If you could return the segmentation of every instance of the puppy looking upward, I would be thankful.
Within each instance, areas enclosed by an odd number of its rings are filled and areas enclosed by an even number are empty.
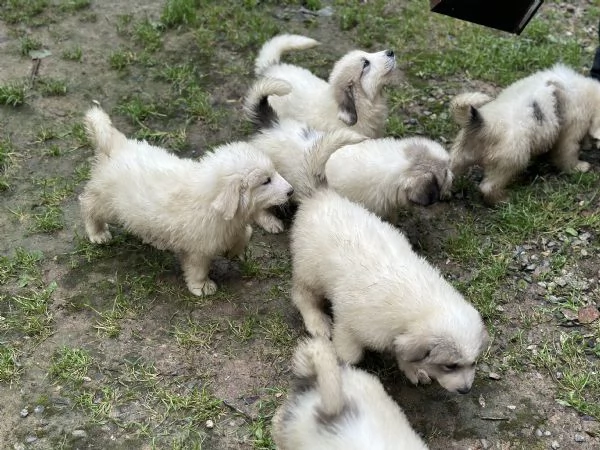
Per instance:
[[[293,193],[292,187],[277,173],[268,157],[249,144],[240,142],[224,145],[207,154],[199,161],[179,158],[165,150],[142,141],[129,139],[114,127],[105,111],[95,107],[89,110],[85,117],[87,131],[96,148],[96,154],[89,181],[79,199],[86,232],[93,243],[102,243],[111,239],[108,223],[121,224],[129,231],[159,249],[170,250],[178,254],[188,288],[195,295],[210,295],[216,291],[216,285],[208,276],[211,260],[222,254],[233,256],[242,255],[252,233],[250,225],[253,215],[266,208],[284,203]]]
[[[292,91],[287,95],[270,97],[269,102],[280,118],[293,118],[306,123],[316,129],[331,130],[348,127],[368,137],[379,137],[383,135],[387,113],[387,108],[383,87],[390,82],[396,63],[393,50],[385,50],[373,53],[355,50],[348,53],[336,62],[327,81],[316,76],[307,69],[290,64],[280,63],[281,54],[289,50],[310,48],[320,44],[316,41],[305,36],[283,34],[275,37],[264,44],[260,51],[255,63],[256,76],[266,76],[287,81],[292,87]]]
[[[355,449],[386,450],[396,449],[409,450],[427,450],[426,446],[413,429],[399,406],[388,395],[380,382],[375,376],[347,365],[339,365],[331,342],[322,337],[301,341],[296,350],[293,361],[293,372],[297,380],[298,386],[273,417],[273,438],[279,450],[351,450]]]
[[[424,259],[416,254],[403,234],[361,206],[328,189],[322,189],[300,204],[291,231],[292,272],[292,300],[301,313],[308,332],[314,336],[332,337],[336,351],[341,360],[354,364],[361,360],[365,348],[394,352],[400,368],[413,383],[426,383],[435,378],[446,390],[463,394],[470,391],[474,377],[476,360],[489,341],[487,332],[478,311]],[[331,302],[334,320],[333,324],[322,308],[325,298]]]

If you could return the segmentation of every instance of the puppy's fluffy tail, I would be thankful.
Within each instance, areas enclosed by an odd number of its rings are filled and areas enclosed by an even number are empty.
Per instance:
[[[326,184],[325,167],[328,160],[333,153],[345,145],[349,145],[356,144],[368,139],[366,136],[345,128],[330,131],[325,133],[317,139],[311,148],[307,151],[304,161],[304,167],[302,171],[306,178],[296,191],[296,198],[300,202],[312,195]]]
[[[470,92],[466,93],[460,94],[453,98],[450,104],[450,112],[455,122],[462,127],[466,126],[472,119],[475,109],[493,100],[493,98],[483,93],[477,92]]]
[[[344,404],[341,371],[332,343],[327,339],[320,337],[315,337],[301,342],[297,348],[293,360],[293,371],[296,377],[303,381],[311,383],[316,383],[316,389],[321,399],[320,412],[330,417],[338,415],[342,411]]]
[[[96,149],[96,154],[108,156],[116,149],[125,145],[128,139],[113,126],[109,116],[99,107],[92,107],[86,114],[84,120],[86,131],[89,137],[94,144]]]
[[[292,86],[286,81],[274,78],[266,77],[262,77],[252,86],[247,95],[244,102],[244,110],[249,120],[259,127],[263,128],[267,128],[271,127],[278,122],[278,116],[271,106],[268,101],[268,96],[271,95],[281,96],[289,94],[292,90]]]
[[[299,35],[284,34],[275,37],[266,42],[262,47],[255,61],[255,74],[258,76],[262,75],[267,68],[271,66],[279,63],[282,53],[291,50],[299,50],[311,48],[320,44],[319,42],[311,38]]]

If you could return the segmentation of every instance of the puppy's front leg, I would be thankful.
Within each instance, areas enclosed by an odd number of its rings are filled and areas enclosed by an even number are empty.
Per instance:
[[[322,300],[308,288],[294,281],[292,288],[291,295],[292,301],[301,313],[307,330],[312,336],[321,336],[329,339],[331,336],[331,320],[319,307]]]
[[[333,342],[337,355],[343,361],[352,364],[357,364],[362,359],[363,353],[363,347],[362,345],[355,336],[350,329],[340,324],[336,323],[333,330]]]
[[[428,384],[432,382],[426,371],[409,362],[399,359],[397,359],[398,366],[405,375],[413,384],[418,385],[419,383],[424,384]]]
[[[253,231],[251,226],[247,225],[244,231],[238,238],[227,252],[226,256],[232,259],[236,257],[243,259],[245,250],[251,238]]]
[[[107,224],[105,220],[97,216],[93,199],[89,196],[84,194],[79,197],[81,212],[84,222],[85,229],[89,239],[93,243],[100,244],[109,241],[112,237]]]
[[[575,172],[587,172],[590,168],[590,163],[579,160],[580,143],[572,139],[568,136],[562,136],[551,150],[552,160],[555,165],[564,172],[568,173]]]
[[[266,210],[259,210],[253,217],[253,221],[266,231],[270,233],[276,234],[282,232],[284,228],[283,222],[274,216]]]
[[[217,289],[216,283],[208,277],[211,259],[205,255],[185,253],[180,256],[183,271],[187,286],[190,292],[197,296],[206,296],[214,294]]]

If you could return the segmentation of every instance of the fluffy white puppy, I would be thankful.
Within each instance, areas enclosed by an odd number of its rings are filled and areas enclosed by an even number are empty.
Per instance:
[[[584,172],[590,169],[589,163],[579,160],[580,143],[588,133],[592,139],[600,138],[600,83],[584,76],[561,64],[557,64],[552,68],[538,72],[514,83],[502,91],[495,99],[478,92],[460,94],[451,101],[451,111],[455,120],[461,127],[451,150],[451,167],[455,175],[460,175],[471,165],[481,165],[484,170],[484,177],[479,187],[486,202],[493,204],[505,198],[505,188],[515,176],[526,168],[533,156],[548,152],[554,164],[564,172]]]
[[[426,206],[449,196],[453,178],[450,168],[450,158],[448,152],[439,144],[429,139],[417,137],[403,139],[385,138],[367,140],[356,144],[344,146],[333,153],[325,165],[325,176],[328,186],[344,196],[360,204],[381,217],[395,224],[399,208],[406,208],[413,204]]]
[[[487,331],[477,310],[423,258],[414,253],[407,238],[395,228],[361,206],[328,189],[323,189],[299,205],[291,232],[291,247],[293,270],[292,300],[301,313],[307,329],[312,336],[332,336],[338,356],[345,362],[356,363],[361,359],[365,348],[394,352],[400,368],[413,383],[426,382],[435,379],[450,392],[469,393],[474,377],[476,360],[488,342]],[[334,320],[333,327],[329,317],[322,308],[325,298],[331,302]]]
[[[426,450],[427,446],[412,428],[403,412],[385,391],[381,383],[375,376],[347,365],[340,366],[336,358],[335,351],[330,342],[323,338],[314,338],[300,343],[295,353],[293,361],[293,372],[297,379],[298,387],[277,411],[273,418],[272,434],[278,450],[314,450],[318,449],[337,450],[369,449],[376,450],[396,449],[411,450]]]
[[[222,146],[207,154],[199,161],[179,158],[165,150],[142,141],[130,140],[113,126],[107,114],[96,106],[86,113],[85,122],[88,133],[96,148],[96,155],[90,179],[80,197],[80,206],[88,238],[95,243],[102,243],[111,239],[108,223],[118,223],[156,248],[171,250],[179,256],[189,291],[198,296],[214,294],[217,286],[208,276],[211,260],[222,253],[231,256],[242,255],[252,233],[250,225],[254,215],[268,207],[284,203],[293,192],[291,185],[277,173],[268,157],[247,143],[233,143]]]
[[[255,75],[277,78],[287,81],[293,88],[289,95],[269,97],[269,102],[280,118],[293,118],[304,122],[317,129],[330,130],[348,127],[368,137],[379,137],[383,135],[387,113],[386,100],[383,91],[383,86],[389,83],[396,64],[393,50],[386,50],[374,53],[355,50],[348,53],[336,62],[327,81],[316,76],[307,69],[290,64],[280,63],[281,54],[289,50],[310,48],[320,44],[313,39],[303,36],[286,34],[277,36],[265,43],[259,53],[255,63]]]
[[[311,194],[320,186],[325,185],[325,165],[331,154],[344,145],[365,141],[366,137],[346,128],[330,131],[317,130],[302,122],[289,118],[280,119],[267,100],[268,95],[284,95],[292,91],[291,85],[285,81],[263,76],[250,90],[244,102],[245,112],[263,127],[251,138],[250,143],[268,155],[273,162],[277,171],[291,184],[295,191],[291,201],[299,202]],[[265,211],[258,223],[268,232],[278,232],[283,230],[283,223],[274,216],[268,217]]]

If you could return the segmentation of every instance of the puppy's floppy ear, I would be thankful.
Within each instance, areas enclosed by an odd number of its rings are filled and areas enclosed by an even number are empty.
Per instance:
[[[227,178],[221,191],[213,201],[210,206],[221,214],[225,220],[231,220],[235,215],[239,206],[240,200],[240,195],[242,187],[242,177],[238,175],[232,175]]]
[[[356,108],[354,90],[354,83],[351,82],[341,89],[336,89],[336,100],[338,104],[338,118],[347,125],[351,126],[356,124],[358,118]]]
[[[393,343],[396,355],[398,358],[408,362],[416,362],[421,361],[428,357],[435,344],[433,341],[422,336],[418,336],[407,334],[403,334],[396,337]]]
[[[407,197],[412,202],[423,206],[427,206],[438,201],[440,198],[440,187],[436,178],[433,173],[426,173],[428,174],[421,175],[413,179],[407,191]]]

